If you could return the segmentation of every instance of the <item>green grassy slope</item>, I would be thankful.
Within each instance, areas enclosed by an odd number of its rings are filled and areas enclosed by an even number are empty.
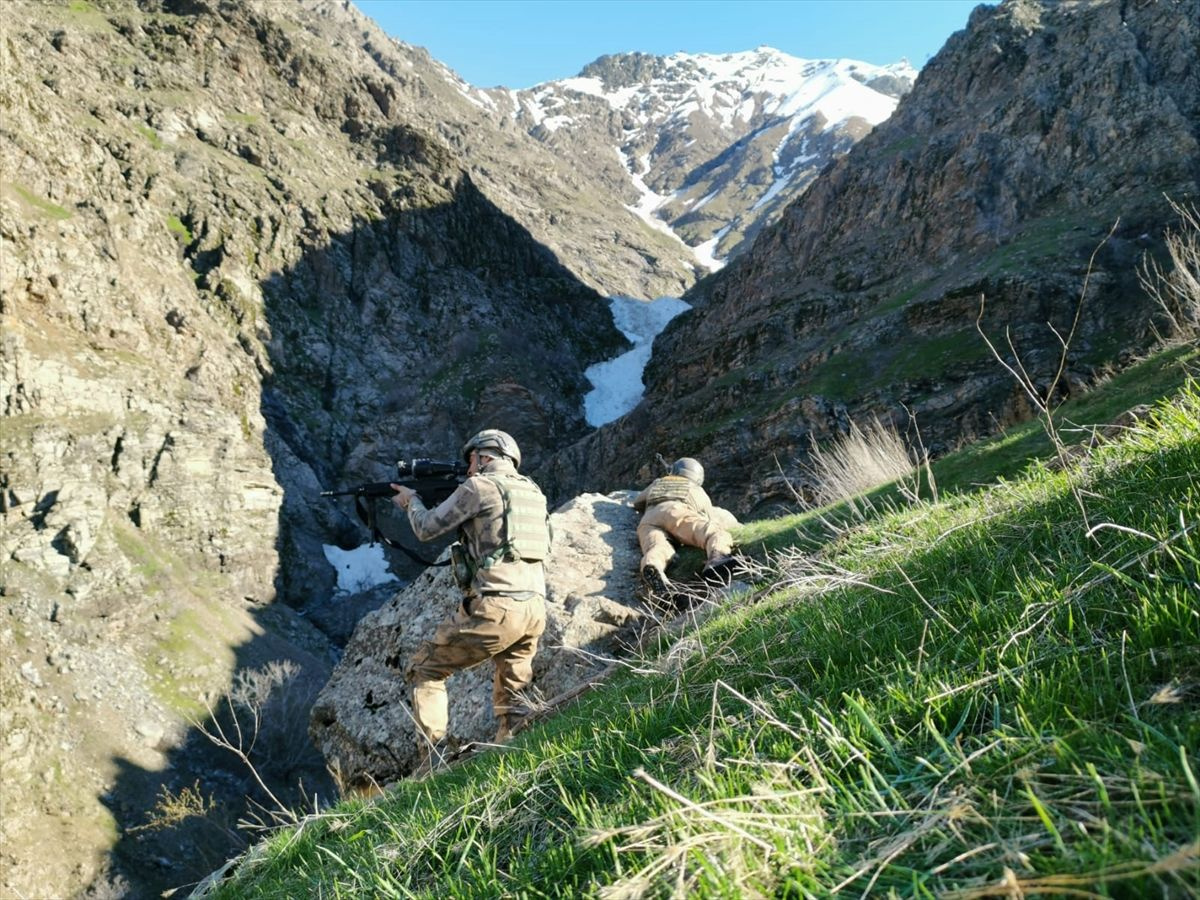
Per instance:
[[[929,472],[921,471],[903,486],[890,482],[850,502],[745,524],[739,535],[740,543],[755,556],[785,547],[801,547],[815,550],[829,542],[831,533],[863,523],[904,501],[905,493],[915,493],[928,500],[944,494],[975,491],[1018,476],[1030,463],[1055,460],[1056,450],[1043,421],[1035,419],[1014,426],[996,436],[977,442],[932,462]],[[1094,445],[1104,426],[1119,419],[1127,411],[1176,394],[1190,379],[1200,378],[1200,348],[1183,345],[1164,350],[1127,368],[1095,390],[1071,399],[1052,410],[1053,425],[1061,441],[1070,447]],[[690,562],[697,571],[704,561],[699,554]]]
[[[797,897],[829,895],[927,897],[1051,896],[1182,897],[1200,892],[1200,386],[1191,381],[1143,420],[1063,472],[1036,464],[990,487],[948,492],[937,503],[876,504],[874,517],[814,550],[812,529],[761,524],[746,533],[767,556],[760,585],[560,713],[501,752],[486,754],[428,781],[400,784],[373,802],[351,801],[271,839],[216,892],[220,897]],[[985,448],[977,448],[970,483],[988,469]]]

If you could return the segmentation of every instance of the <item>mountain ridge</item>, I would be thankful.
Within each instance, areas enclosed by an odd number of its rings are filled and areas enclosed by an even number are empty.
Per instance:
[[[916,70],[904,62],[882,67],[853,60],[805,60],[764,46],[755,50],[723,54],[609,54],[587,64],[576,77],[546,82],[521,91],[487,90],[500,112],[567,157],[576,157],[607,170],[612,190],[627,194],[630,183],[637,193],[636,203],[626,205],[653,228],[666,228],[694,253],[702,269],[720,269],[719,258],[736,254],[795,197],[802,193],[823,168],[889,115],[916,77]],[[612,173],[612,150],[619,160],[619,169]]]
[[[808,447],[845,429],[849,420],[879,418],[910,430],[914,414],[926,444],[937,451],[1032,414],[1024,395],[992,357],[974,325],[986,297],[985,330],[1004,348],[1006,330],[1036,382],[1047,386],[1063,355],[1059,335],[1069,334],[1076,309],[1084,300],[1064,383],[1078,389],[1150,342],[1156,307],[1137,281],[1138,259],[1147,251],[1160,252],[1162,231],[1175,220],[1164,193],[1184,201],[1200,191],[1200,109],[1196,34],[1200,5],[1193,1],[1137,7],[1118,4],[1058,5],[1014,0],[999,7],[980,7],[925,68],[894,114],[838,159],[746,252],[685,295],[694,311],[675,319],[656,340],[642,406],[564,451],[542,476],[566,492],[589,485],[646,480],[656,452],[705,458],[718,499],[743,514],[791,501],[793,486],[804,486]]]

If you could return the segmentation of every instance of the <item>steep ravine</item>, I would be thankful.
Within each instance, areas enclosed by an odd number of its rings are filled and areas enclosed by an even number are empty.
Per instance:
[[[6,4],[2,53],[0,226],[3,310],[2,556],[5,619],[0,628],[4,803],[0,894],[67,897],[91,885],[94,895],[150,896],[210,872],[239,841],[234,823],[261,794],[233,756],[217,752],[188,722],[231,689],[269,704],[270,732],[257,744],[258,763],[291,803],[298,780],[328,799],[332,786],[306,738],[307,704],[327,677],[337,649],[319,627],[334,579],[321,544],[362,539],[348,506],[317,498],[319,489],[346,481],[380,480],[399,455],[453,452],[472,429],[509,420],[532,459],[583,434],[584,368],[625,348],[605,303],[478,189],[457,155],[433,134],[409,123],[362,72],[374,62],[339,57],[307,7],[266,3],[77,4]],[[166,811],[186,795],[213,810],[172,823]]]
[[[1051,384],[1079,309],[1059,392],[1076,391],[1124,364],[1153,340],[1156,306],[1139,284],[1137,270],[1145,253],[1162,253],[1162,232],[1176,220],[1165,198],[1188,202],[1200,194],[1200,2],[1050,4],[1016,0],[997,7],[981,7],[925,68],[894,114],[839,159],[742,256],[684,296],[694,310],[672,322],[656,342],[642,405],[560,454],[539,474],[561,494],[648,478],[656,451],[703,458],[717,499],[741,513],[763,512],[791,502],[794,488],[804,489],[809,444],[876,416],[900,427],[935,453],[1032,414],[1022,390],[991,353],[974,326],[984,300],[983,327],[1011,366],[1019,359],[1042,391]]]

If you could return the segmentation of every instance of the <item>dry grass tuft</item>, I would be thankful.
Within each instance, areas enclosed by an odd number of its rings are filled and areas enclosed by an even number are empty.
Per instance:
[[[829,446],[822,448],[814,443],[808,468],[815,487],[816,503],[821,506],[840,501],[848,501],[881,485],[907,476],[914,470],[914,464],[903,440],[892,425],[886,425],[876,420],[863,429],[851,421],[849,433],[840,436]]]
[[[1200,337],[1200,213],[1195,206],[1189,206],[1169,201],[1181,221],[1178,230],[1167,229],[1163,238],[1172,264],[1168,269],[1149,256],[1145,258],[1139,276],[1143,287],[1162,309],[1167,321],[1167,333],[1159,336],[1166,346],[1182,344]]]

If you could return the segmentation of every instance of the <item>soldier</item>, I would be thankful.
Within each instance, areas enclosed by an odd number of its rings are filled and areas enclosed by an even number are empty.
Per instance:
[[[424,542],[458,529],[458,543],[452,547],[453,570],[464,597],[461,607],[437,628],[434,638],[418,647],[406,668],[405,678],[412,686],[412,710],[418,729],[420,763],[415,774],[425,774],[437,766],[444,757],[448,715],[446,680],[453,672],[474,666],[490,658],[494,660],[493,705],[498,724],[496,742],[506,742],[520,713],[518,694],[532,682],[532,662],[546,622],[544,564],[551,542],[545,497],[533,481],[516,473],[522,459],[516,442],[505,432],[492,429],[479,432],[463,446],[462,453],[469,466],[467,479],[438,508],[427,510],[414,490],[393,483],[395,505],[406,511],[415,535]]]
[[[714,506],[703,488],[704,469],[696,459],[679,458],[672,466],[670,473],[657,479],[636,497],[633,503],[635,510],[644,513],[637,528],[637,534],[642,552],[641,575],[647,587],[656,594],[668,596],[672,586],[665,574],[666,567],[675,554],[674,541],[706,550],[707,561],[703,574],[707,577],[722,574],[733,563],[731,535],[725,523],[730,520],[737,524],[730,514]]]

